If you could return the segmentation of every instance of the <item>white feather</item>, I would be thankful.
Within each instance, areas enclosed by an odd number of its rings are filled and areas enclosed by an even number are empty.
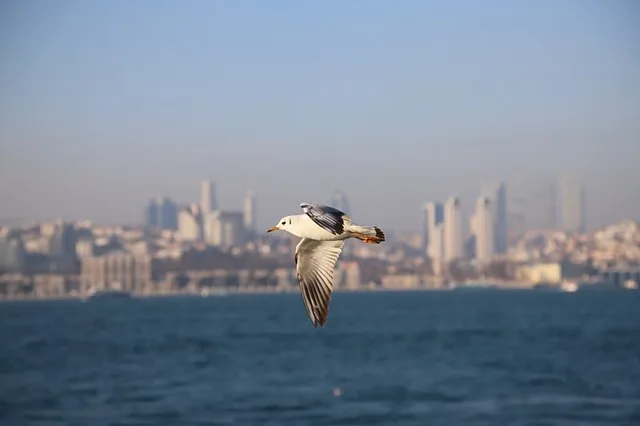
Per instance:
[[[331,296],[333,289],[333,281],[335,265],[344,245],[344,240],[321,241],[304,238],[300,242],[295,249],[296,269],[303,300],[310,319],[315,327],[324,326],[327,320]]]

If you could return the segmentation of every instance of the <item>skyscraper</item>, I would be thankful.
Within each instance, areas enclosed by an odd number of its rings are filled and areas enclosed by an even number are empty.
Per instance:
[[[487,198],[490,204],[492,213],[494,249],[495,253],[501,254],[506,252],[508,247],[508,225],[507,202],[507,190],[505,184],[501,182],[494,184],[488,184],[483,187],[481,195]]]
[[[527,229],[526,216],[526,188],[522,181],[518,181],[514,182],[509,182],[509,192],[507,195],[507,220],[508,226],[507,230],[508,240],[513,241],[517,240]]]
[[[246,192],[244,202],[243,216],[244,226],[248,234],[252,236],[255,232],[256,222],[256,205],[255,194],[250,190]]]
[[[463,257],[464,247],[462,232],[460,201],[458,197],[451,197],[444,203],[444,261],[449,262]]]
[[[344,212],[349,215],[354,214],[351,211],[349,202],[345,193],[341,190],[335,190],[332,195],[330,199],[328,204],[333,207],[339,210]],[[342,253],[344,258],[350,257],[353,252],[354,245],[350,244],[346,244],[343,249]]]
[[[55,233],[49,237],[49,255],[55,265],[57,271],[66,271],[73,270],[75,262],[77,259],[76,249],[77,237],[77,231],[71,223],[61,221],[56,224]]]
[[[201,241],[203,236],[202,215],[197,205],[194,205],[180,210],[178,216],[178,232],[183,241]]]
[[[578,179],[566,178],[562,180],[560,189],[561,201],[561,216],[562,228],[566,231],[580,233],[585,232],[586,228],[586,222],[585,218],[586,214],[585,191],[581,182]]]
[[[211,180],[206,180],[201,183],[201,193],[200,204],[201,214],[205,215],[213,211],[218,210],[218,206],[216,198],[215,185]]]
[[[444,223],[439,223],[431,230],[429,238],[430,238],[428,250],[428,255],[431,260],[434,275],[441,275],[444,258]]]
[[[530,230],[553,229],[557,228],[557,214],[556,187],[554,182],[546,179],[532,181],[518,180],[509,183],[509,191],[507,195],[508,221],[509,237],[516,238],[522,235],[526,231]]]
[[[177,229],[178,205],[173,201],[165,197],[159,197],[151,200],[148,204],[145,211],[145,224],[151,228],[168,229]]]
[[[475,237],[475,258],[480,263],[486,263],[490,261],[493,256],[495,248],[494,235],[495,235],[494,216],[491,207],[491,202],[489,198],[481,195],[476,202],[475,211],[472,217],[471,230]]]
[[[23,241],[19,235],[13,235],[10,231],[5,235],[0,235],[0,275],[3,272],[16,272],[18,273],[23,272],[26,262],[26,252]]]
[[[438,224],[442,223],[444,219],[444,214],[443,205],[438,202],[430,202],[425,204],[423,208],[422,243],[423,252],[427,257],[434,258],[433,253],[430,247],[433,240],[433,235]]]
[[[531,198],[527,210],[527,221],[529,229],[556,229],[558,224],[557,217],[557,198],[556,183],[543,180],[533,183],[531,190]]]
[[[351,215],[349,202],[344,192],[340,190],[335,190],[330,200],[329,205],[350,215]]]
[[[218,210],[205,216],[204,221],[204,238],[206,243],[213,246],[223,246],[227,247],[236,246],[244,243],[246,239],[244,220],[244,216],[242,212],[228,212]]]

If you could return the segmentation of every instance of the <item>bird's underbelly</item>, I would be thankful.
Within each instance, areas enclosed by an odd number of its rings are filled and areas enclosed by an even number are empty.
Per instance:
[[[305,230],[304,235],[300,235],[304,238],[307,238],[315,240],[327,240],[325,241],[334,240],[340,240],[345,239],[346,235],[345,234],[339,235],[334,234],[318,226],[315,228]]]
[[[308,223],[306,223],[303,232],[301,232],[299,236],[303,238],[307,238],[315,240],[328,241],[342,240],[348,238],[348,233],[336,235],[314,223],[311,219],[308,219]]]

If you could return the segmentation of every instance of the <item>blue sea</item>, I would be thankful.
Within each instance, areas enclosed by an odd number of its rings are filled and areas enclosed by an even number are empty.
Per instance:
[[[77,301],[0,302],[0,424],[9,426],[30,425],[384,425],[563,425],[640,425],[640,291],[566,293],[486,290],[472,291],[334,294],[327,328],[315,330],[308,319],[299,294],[243,295],[221,297]]]

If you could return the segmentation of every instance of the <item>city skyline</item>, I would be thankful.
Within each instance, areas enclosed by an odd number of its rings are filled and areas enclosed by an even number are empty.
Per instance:
[[[481,184],[472,196],[472,202],[466,203],[458,196],[449,194],[444,202],[429,200],[420,207],[418,219],[413,228],[387,228],[392,232],[418,232],[423,241],[423,251],[430,253],[429,240],[436,224],[442,224],[441,237],[444,251],[447,245],[446,229],[443,210],[448,201],[455,202],[458,218],[456,228],[463,246],[456,251],[468,251],[467,245],[472,244],[475,248],[476,242],[467,240],[477,236],[474,223],[480,199],[485,198],[491,211],[493,255],[505,253],[509,241],[521,237],[525,231],[546,230],[561,230],[572,233],[581,233],[596,230],[611,223],[596,224],[586,221],[589,216],[586,206],[587,195],[582,180],[563,176],[554,181],[547,180],[528,182],[518,181],[514,186],[499,180]],[[188,221],[200,224],[200,231],[195,231],[194,238],[204,238],[206,217],[214,213],[240,215],[245,229],[252,234],[260,231],[256,203],[258,194],[251,189],[245,189],[240,207],[220,204],[217,197],[218,183],[210,179],[200,180],[199,199],[180,202],[170,195],[151,196],[143,207],[140,220],[123,223],[101,223],[89,218],[49,218],[38,220],[0,220],[0,227],[22,226],[29,223],[57,221],[71,222],[88,220],[98,225],[129,226],[146,226],[162,229],[180,230],[180,224]],[[325,203],[338,208],[352,215],[349,197],[342,189],[335,189]],[[618,220],[636,220],[631,217]],[[440,208],[439,214],[435,212],[434,208]]]
[[[491,220],[491,237],[492,253],[502,254],[506,251],[510,234],[517,238],[527,231],[555,229],[581,233],[586,231],[586,219],[587,213],[585,208],[586,192],[580,179],[569,180],[565,178],[551,183],[547,181],[541,187],[537,181],[528,186],[511,188],[506,182],[498,181],[481,185],[471,206],[465,209],[459,197],[451,196],[444,202],[430,200],[423,205],[418,231],[423,240],[423,250],[428,250],[429,240],[437,225],[445,222],[444,206],[450,201],[455,203],[459,222],[456,227],[460,237],[473,236],[477,234],[473,224],[475,215],[479,213],[478,202],[482,198],[490,211],[484,215]],[[235,207],[218,204],[216,195],[217,183],[210,180],[203,180],[201,184],[201,198],[199,202],[176,203],[173,198],[165,196],[152,198],[148,203],[143,213],[143,224],[148,226],[169,229],[178,229],[174,220],[170,220],[167,225],[158,225],[166,222],[166,216],[163,221],[155,210],[166,211],[177,217],[179,211],[197,209],[202,217],[214,211],[231,212]],[[253,233],[257,225],[256,202],[257,194],[249,188],[245,193],[242,207],[234,211],[243,214],[245,227]],[[335,189],[327,203],[353,216],[349,198],[343,190]],[[534,217],[527,211],[521,212],[521,203],[530,208],[537,204],[542,204],[542,208],[533,209]],[[541,220],[536,215],[541,212],[548,215],[543,222],[548,226],[540,226]],[[510,223],[509,217],[522,213],[517,224]],[[540,199],[540,187],[547,199]],[[571,184],[572,191],[566,192],[567,183]],[[463,226],[466,219],[470,219],[468,227]],[[215,205],[215,209],[207,208],[210,204]],[[393,230],[391,231],[408,231],[408,229]],[[567,217],[572,218],[569,223]]]
[[[506,8],[495,2],[474,3],[460,10],[456,5],[415,2],[370,4],[365,14],[359,5],[333,2],[295,4],[277,8],[260,2],[198,3],[187,9],[177,3],[77,2],[64,1],[32,7],[26,2],[0,6],[8,24],[1,27],[0,53],[6,60],[0,78],[0,218],[35,220],[88,218],[100,223],[140,223],[140,201],[166,194],[181,203],[200,199],[193,183],[209,178],[219,183],[219,203],[241,209],[244,188],[252,188],[260,199],[258,225],[296,210],[301,201],[326,202],[336,187],[347,193],[358,220],[377,223],[391,229],[416,229],[420,226],[419,207],[427,200],[459,196],[466,216],[472,208],[479,182],[543,179],[567,174],[580,176],[587,192],[588,228],[625,219],[640,220],[640,197],[634,187],[640,135],[640,59],[634,48],[638,33],[631,16],[637,16],[631,2],[539,2]]]
[[[421,206],[422,230],[410,234],[387,229],[391,237],[384,246],[350,244],[336,267],[339,287],[345,289],[441,289],[486,283],[488,278],[501,288],[535,288],[540,285],[550,285],[559,290],[574,291],[583,286],[602,285],[635,290],[640,272],[640,222],[622,221],[590,233],[583,233],[586,214],[583,208],[586,195],[579,180],[562,180],[552,185],[547,183],[517,186],[511,195],[508,184],[497,182],[479,186],[472,215],[464,217],[460,197],[451,194],[444,200],[431,200]],[[145,225],[107,227],[88,221],[71,223],[62,221],[45,222],[22,227],[0,228],[0,299],[26,298],[89,297],[95,292],[116,290],[139,295],[199,294],[205,296],[218,292],[288,291],[296,287],[297,272],[292,264],[283,265],[283,252],[289,253],[294,239],[289,237],[269,238],[262,232],[255,232],[255,213],[261,209],[259,199],[251,189],[245,191],[242,209],[233,210],[217,201],[217,181],[200,181],[200,198],[181,206],[169,197],[152,197],[141,210]],[[543,213],[543,220],[565,226],[544,232],[522,232],[514,238],[508,235],[510,217],[520,216],[525,231],[534,231],[541,222],[521,210],[521,206],[531,206],[542,205],[533,212]],[[330,203],[349,210],[349,195],[337,188],[332,194]]]
[[[498,180],[482,184],[470,195],[469,202],[456,195],[447,194],[445,202],[430,200],[419,207],[420,212],[414,227],[389,229],[393,232],[415,231],[428,237],[428,229],[438,223],[426,224],[425,219],[432,222],[433,210],[425,216],[424,208],[434,208],[434,202],[441,210],[448,200],[456,201],[460,222],[457,226],[462,237],[475,236],[472,223],[477,212],[477,202],[479,197],[487,198],[491,205],[494,224],[494,249],[496,254],[503,253],[506,248],[508,239],[516,237],[529,230],[557,229],[572,232],[586,232],[611,223],[593,224],[587,221],[586,201],[589,199],[581,179],[560,177],[556,181],[547,180],[528,182],[519,181],[513,186],[506,182]],[[219,203],[217,195],[219,186],[217,182],[210,179],[200,180],[200,188],[197,199],[178,201],[170,195],[160,195],[149,197],[142,208],[142,214],[138,220],[121,223],[101,223],[91,218],[70,218],[53,217],[31,220],[9,220],[0,217],[0,226],[23,225],[30,222],[64,221],[69,222],[88,220],[101,225],[118,225],[137,226],[141,225],[169,229],[178,229],[180,212],[185,211],[189,214],[195,214],[201,218],[212,212],[238,212],[244,215],[245,226],[255,232],[259,222],[255,206],[257,195],[252,189],[245,189],[240,206]],[[325,203],[352,214],[350,197],[343,190],[335,188]],[[568,193],[566,188],[569,183],[573,190]],[[541,197],[540,188],[543,196],[548,196],[547,200]],[[636,220],[632,218],[622,218],[617,221],[628,219]],[[273,220],[268,218],[269,223]]]
[[[103,227],[86,221],[77,223],[47,222],[22,228],[0,229],[0,299],[89,298],[100,292],[117,291],[144,297],[167,295],[194,295],[207,296],[214,294],[292,291],[298,288],[295,267],[285,261],[294,241],[289,238],[266,238],[251,233],[247,225],[251,225],[255,205],[252,191],[245,193],[247,203],[244,212],[215,210],[203,216],[197,203],[181,209],[176,230],[170,217],[177,205],[166,198],[153,198],[144,212],[152,227]],[[542,288],[571,292],[589,288],[637,290],[640,273],[640,222],[624,221],[588,234],[575,234],[572,230],[526,233],[512,243],[505,254],[497,254],[493,238],[502,234],[499,217],[491,209],[491,197],[479,194],[470,223],[471,234],[461,240],[460,235],[461,221],[459,200],[453,196],[442,202],[428,202],[422,210],[428,241],[420,241],[420,234],[398,235],[381,247],[355,243],[336,265],[336,287],[343,290],[435,290],[482,287],[530,289]],[[569,195],[569,206],[574,206],[575,197]],[[342,201],[347,204],[346,195],[340,191]]]

